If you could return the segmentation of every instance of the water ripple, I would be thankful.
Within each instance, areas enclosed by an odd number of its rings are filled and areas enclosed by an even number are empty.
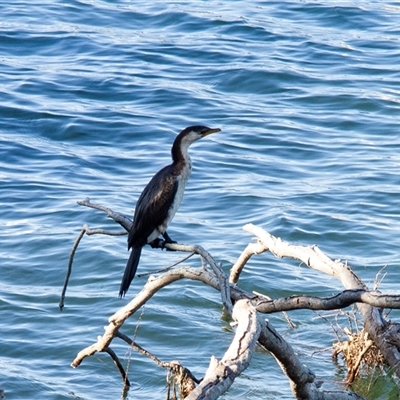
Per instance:
[[[68,367],[76,352],[96,337],[109,316],[124,303],[116,295],[127,256],[126,238],[85,237],[77,253],[65,312],[58,313],[57,304],[71,245],[82,225],[118,229],[100,213],[77,206],[76,201],[87,197],[132,216],[136,198],[151,176],[170,160],[170,146],[176,134],[186,126],[199,123],[222,127],[222,132],[191,147],[194,169],[181,207],[169,230],[177,241],[203,244],[227,269],[251,239],[240,227],[251,221],[284,238],[300,245],[317,244],[332,257],[346,259],[370,285],[379,269],[387,265],[383,290],[397,290],[400,280],[396,233],[400,227],[398,212],[400,145],[398,134],[400,62],[398,16],[400,7],[390,2],[250,2],[189,3],[104,2],[71,0],[53,2],[0,4],[0,114],[0,175],[2,212],[0,258],[3,273],[0,282],[0,309],[8,325],[1,330],[0,381],[7,397],[53,399],[76,397],[99,399],[110,393],[119,396],[120,381],[112,366],[102,356],[89,361],[90,366],[76,371]],[[149,303],[139,329],[140,341],[162,357],[181,360],[201,376],[208,364],[211,352],[219,356],[231,337],[231,328],[221,319],[218,294],[189,281],[166,288]],[[252,259],[240,282],[245,289],[265,292],[273,297],[302,293],[326,296],[342,288],[335,282],[291,261],[265,255]],[[289,389],[282,386],[274,361],[256,353],[253,369],[230,390],[229,398],[292,398]],[[332,370],[330,358],[310,359],[315,347],[327,348],[335,338],[311,323],[309,312],[295,313],[304,328],[287,337],[298,344],[305,361],[320,377]],[[150,398],[163,396],[165,383],[152,364],[134,355],[133,397]],[[177,261],[181,256],[145,248],[140,268],[148,272]],[[144,280],[134,279],[130,295],[141,289]],[[195,345],[197,361],[193,366],[193,335],[202,338]],[[268,381],[259,380],[259,369],[268,370]],[[280,320],[274,321],[278,329],[287,331]]]

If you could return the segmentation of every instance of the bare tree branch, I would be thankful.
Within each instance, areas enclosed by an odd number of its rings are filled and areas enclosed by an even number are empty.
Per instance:
[[[356,274],[345,264],[339,261],[333,261],[327,256],[316,246],[309,247],[292,245],[273,236],[261,228],[248,223],[243,229],[256,235],[259,241],[264,247],[266,252],[268,250],[278,258],[289,257],[301,260],[309,267],[335,277],[341,282],[346,289],[361,290],[367,290],[366,286]],[[390,335],[390,323],[384,319],[381,309],[367,304],[357,303],[357,306],[363,317],[364,321],[364,327],[378,348],[384,356],[387,363],[391,366],[398,377],[400,377],[400,351],[398,347],[389,341]]]
[[[119,224],[128,232],[130,229],[132,225],[132,220],[125,216],[119,213],[114,212],[113,210],[107,207],[94,203],[91,202],[89,198],[84,199],[86,200],[81,201],[77,201],[77,204],[98,210],[106,213],[108,217],[112,218],[113,220]]]
[[[125,386],[128,387],[130,387],[130,383],[127,375],[118,357],[113,350],[109,347],[104,350],[104,351],[108,353],[111,357],[113,360],[121,376]]]
[[[79,352],[71,365],[75,367],[79,366],[83,359],[98,352],[107,352],[113,359],[125,382],[129,384],[126,374],[117,356],[109,346],[116,336],[128,343],[140,353],[149,357],[162,368],[169,368],[174,377],[171,382],[178,382],[182,396],[190,400],[197,399],[216,399],[230,387],[236,378],[249,364],[254,351],[256,342],[273,354],[284,372],[290,380],[293,393],[298,400],[319,399],[323,400],[362,399],[355,394],[345,391],[327,392],[320,389],[322,382],[316,381],[314,374],[302,364],[291,347],[274,329],[269,322],[265,323],[261,318],[260,313],[269,313],[299,309],[328,310],[344,308],[356,302],[364,318],[366,328],[375,333],[369,335],[378,346],[378,342],[386,351],[385,358],[398,375],[400,369],[398,353],[400,325],[393,324],[385,321],[380,308],[400,308],[400,295],[385,295],[377,291],[369,291],[362,281],[347,265],[337,261],[333,261],[315,246],[308,247],[291,245],[257,227],[249,223],[244,229],[258,236],[258,241],[248,245],[232,268],[229,279],[220,266],[202,246],[171,243],[163,243],[164,248],[200,255],[204,267],[200,268],[179,267],[155,277],[151,275],[143,288],[131,301],[110,317],[103,336],[98,337],[97,342]],[[120,329],[126,320],[149,300],[160,289],[180,279],[190,279],[200,281],[220,292],[222,304],[228,312],[238,324],[234,338],[228,350],[220,361],[213,357],[204,378],[198,387],[193,389],[196,380],[186,368],[182,367],[178,361],[163,362],[122,333]],[[241,272],[252,255],[261,253],[268,250],[278,257],[291,257],[301,260],[309,267],[335,277],[340,280],[347,290],[327,298],[320,298],[312,296],[293,296],[282,299],[269,299],[264,295],[248,293],[236,285]],[[97,234],[116,235],[125,234],[130,228],[132,220],[106,207],[93,203],[87,199],[77,204],[102,211],[124,228],[125,232],[112,232],[98,229],[90,230],[87,225],[83,227],[76,240],[71,251],[65,283],[60,303],[60,309],[64,304],[65,292],[71,272],[74,255],[84,234]],[[206,264],[210,265],[211,269],[207,269]],[[231,307],[234,299],[235,306]]]
[[[141,354],[144,355],[149,358],[153,361],[159,366],[163,368],[169,367],[169,363],[161,361],[155,356],[151,353],[139,345],[134,341],[131,339],[126,335],[118,331],[116,331],[116,335],[115,336],[121,339],[131,346],[134,349]]]
[[[229,282],[228,278],[222,269],[219,263],[216,263],[212,256],[203,248],[197,245],[187,245],[175,243],[169,243],[163,242],[161,248],[165,248],[170,250],[194,253],[200,255],[211,267],[220,282],[220,289],[222,298],[222,302],[227,312],[231,315],[233,307],[230,298]],[[125,228],[129,232],[132,222],[129,218],[118,213],[107,207],[91,202],[89,198],[88,198],[83,201],[78,201],[77,204],[105,212],[108,216]],[[79,235],[73,246],[70,257],[67,274],[59,306],[61,310],[64,306],[65,294],[72,267],[73,258],[77,247],[84,233],[89,234],[99,233],[109,235],[119,235],[122,233],[111,233],[107,231],[97,230],[96,232],[90,231],[87,225],[85,225]]]
[[[261,322],[255,309],[249,300],[240,300],[235,304],[232,317],[238,323],[235,336],[229,348],[220,362],[213,356],[209,367],[201,384],[189,394],[186,400],[197,400],[204,399],[211,400],[216,399],[227,390],[233,383],[235,378],[244,370],[248,367],[254,352],[261,328]]]
[[[301,362],[293,349],[272,326],[268,321],[262,328],[258,341],[260,345],[267,350],[270,351],[277,361],[285,375],[290,379],[291,387],[293,393],[296,399],[303,400],[312,400],[316,399],[321,400],[362,400],[362,398],[356,394],[348,391],[322,391],[320,388],[323,382],[315,380],[315,376],[313,372],[304,365]]]
[[[109,318],[109,325],[105,327],[105,331],[104,335],[99,337],[97,342],[79,352],[71,365],[73,368],[79,366],[83,359],[96,353],[103,351],[109,346],[113,339],[117,334],[118,330],[128,318],[150,299],[158,290],[178,280],[185,278],[201,281],[219,290],[219,283],[214,274],[207,270],[201,269],[194,269],[186,267],[182,267],[167,272],[157,277],[150,277],[145,285],[135,298]]]
[[[339,279],[347,289],[367,289],[359,277],[346,265],[338,261],[333,261],[321,251],[316,245],[310,246],[299,246],[288,243],[279,238],[273,236],[260,227],[255,226],[252,224],[248,224],[243,227],[244,230],[256,235],[260,242],[264,247],[264,251],[269,251],[278,258],[288,257],[300,260],[309,267]]]
[[[215,262],[213,258],[205,249],[200,246],[196,245],[187,245],[175,243],[165,243],[163,246],[168,249],[177,251],[181,251],[198,254],[210,265],[214,273],[218,280],[220,285],[219,289],[221,293],[222,303],[227,311],[231,316],[233,307],[231,302],[230,295],[229,281],[220,264]]]
[[[60,310],[62,310],[64,306],[65,297],[66,291],[71,273],[72,271],[72,266],[75,253],[78,246],[83,236],[89,227],[85,224],[78,235],[74,243],[70,253],[69,260],[67,268],[67,271],[61,296],[59,306]]]
[[[241,254],[231,269],[229,280],[232,283],[237,284],[240,274],[245,266],[247,262],[251,257],[251,256],[256,254],[260,254],[266,251],[264,245],[259,242],[255,243],[249,243],[245,249]]]
[[[353,290],[346,290],[332,297],[326,298],[322,298],[314,296],[294,296],[273,300],[261,299],[255,302],[258,312],[271,313],[281,311],[288,311],[298,309],[323,310],[335,310],[348,307],[349,306],[356,303],[364,303],[375,307],[390,308],[400,308],[400,295],[387,295],[377,292],[373,292],[363,289],[357,289]]]

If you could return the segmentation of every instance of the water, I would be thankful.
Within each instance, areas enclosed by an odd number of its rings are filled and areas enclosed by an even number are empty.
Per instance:
[[[146,278],[135,279],[125,300],[116,297],[127,257],[126,237],[85,236],[77,252],[64,312],[59,312],[58,303],[71,246],[84,222],[94,228],[119,229],[101,213],[78,206],[75,201],[88,198],[131,216],[136,199],[151,176],[169,161],[170,146],[176,134],[187,125],[202,123],[223,130],[190,148],[195,167],[181,206],[168,232],[179,242],[202,244],[227,270],[252,238],[240,228],[249,221],[288,241],[305,245],[316,244],[331,257],[345,259],[370,286],[377,272],[386,265],[386,277],[380,289],[397,292],[400,283],[398,243],[400,138],[399,134],[400,98],[399,5],[395,2],[318,2],[298,1],[276,2],[239,1],[199,2],[65,1],[0,3],[0,149],[0,174],[2,215],[0,237],[0,308],[3,322],[0,329],[0,387],[9,399],[120,398],[121,381],[109,357],[102,354],[86,359],[76,371],[69,366],[78,351],[94,342],[110,316],[143,286]],[[201,377],[212,354],[221,358],[233,334],[228,322],[222,319],[219,294],[197,283],[181,281],[161,291],[146,305],[137,334],[137,342],[165,361],[177,359]],[[340,283],[288,260],[278,260],[266,254],[252,259],[239,282],[244,289],[260,291],[274,297],[299,293],[327,296],[342,290]],[[313,353],[337,340],[331,328],[309,311],[289,313],[299,327],[291,332],[280,315],[270,317],[277,329],[292,343],[306,364],[331,388],[344,377],[332,364],[329,352]],[[223,398],[230,399],[292,399],[288,382],[271,357],[258,350],[251,366]],[[164,398],[164,373],[150,361],[132,353],[129,373],[132,385],[128,398]],[[141,272],[162,268],[180,259],[180,255],[145,249],[139,267]],[[116,342],[113,347],[127,365],[131,353],[127,346]],[[393,384],[386,378],[374,398],[387,398]],[[133,337],[139,313],[122,330]]]

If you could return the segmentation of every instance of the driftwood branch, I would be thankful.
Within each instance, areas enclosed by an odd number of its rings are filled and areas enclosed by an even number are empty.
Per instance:
[[[199,384],[200,382],[187,368],[183,367],[179,361],[175,360],[169,362],[165,362],[160,360],[154,355],[142,347],[138,345],[135,341],[129,338],[129,337],[118,331],[115,336],[123,340],[127,343],[134,349],[141,354],[149,358],[153,361],[160,367],[169,370],[170,379],[168,379],[168,384],[170,385],[176,382],[181,392],[185,397],[195,388],[195,384]],[[125,370],[120,374],[124,377]],[[130,387],[129,381],[125,384]]]
[[[82,228],[77,237],[74,243],[70,253],[66,276],[65,279],[62,291],[60,298],[59,306],[60,310],[63,310],[65,303],[65,297],[67,288],[69,281],[70,276],[72,272],[72,267],[75,254],[78,247],[82,239],[85,234],[89,236],[91,235],[100,234],[112,236],[117,236],[126,235],[127,233],[126,231],[118,232],[108,231],[101,229],[96,229],[94,230],[89,228],[89,227],[86,223]]]
[[[232,267],[230,273],[229,282],[236,284],[239,280],[240,274],[248,261],[253,255],[260,254],[266,251],[265,246],[260,242],[255,243],[249,243],[245,249],[241,254],[235,263]]]
[[[235,378],[244,370],[248,367],[254,352],[261,329],[261,320],[256,310],[249,300],[240,300],[234,306],[232,318],[238,323],[235,336],[228,350],[219,362],[214,356],[211,359],[210,365],[200,385],[190,393],[186,400],[194,400],[207,399],[211,400],[216,399],[225,392],[226,392],[233,383]]]
[[[84,199],[86,200],[81,201],[77,201],[77,204],[98,210],[106,213],[108,217],[112,219],[123,227],[127,233],[129,231],[132,225],[132,220],[129,218],[119,213],[115,212],[110,208],[94,203],[91,202],[89,198]]]
[[[215,262],[212,256],[203,248],[197,245],[187,245],[175,243],[163,243],[162,247],[170,250],[186,252],[197,254],[209,264],[220,283],[220,290],[222,299],[222,303],[229,315],[231,315],[233,306],[230,299],[229,280],[228,278],[222,269],[220,264]],[[111,232],[102,230],[92,230],[85,224],[74,243],[70,254],[66,277],[60,300],[59,307],[62,311],[65,303],[65,295],[72,269],[73,259],[77,248],[84,234],[91,235],[95,234],[118,235],[126,234],[127,232]],[[91,202],[89,198],[88,198],[83,201],[78,201],[77,204],[105,212],[108,216],[125,228],[126,231],[130,229],[132,222],[129,218],[114,211],[110,208]]]
[[[122,339],[140,353],[149,357],[162,368],[168,368],[175,375],[174,382],[181,381],[183,376],[189,376],[187,391],[181,390],[181,396],[191,400],[196,399],[216,399],[230,387],[236,378],[249,364],[257,343],[273,354],[290,381],[294,396],[298,399],[361,399],[357,395],[345,390],[333,392],[323,391],[313,372],[303,365],[293,349],[279,334],[269,322],[263,322],[260,314],[299,309],[326,310],[340,309],[356,303],[364,317],[365,325],[376,334],[369,337],[376,343],[387,341],[385,357],[389,354],[389,364],[398,368],[397,354],[400,343],[398,325],[388,323],[382,316],[381,308],[400,308],[400,295],[385,295],[377,291],[369,291],[362,281],[347,265],[337,261],[333,261],[316,247],[294,246],[274,237],[259,227],[249,224],[243,228],[258,237],[257,242],[248,245],[231,269],[229,279],[221,267],[202,246],[166,243],[166,248],[200,255],[203,266],[199,268],[180,267],[168,270],[157,276],[150,276],[143,288],[131,301],[110,317],[104,333],[96,342],[80,351],[71,365],[76,368],[87,357],[99,352],[107,352],[115,362],[126,385],[130,385],[127,376],[117,356],[110,347],[114,338]],[[228,350],[220,361],[212,356],[209,368],[198,387],[194,389],[194,384],[200,382],[190,375],[190,371],[182,367],[178,361],[167,363],[161,361],[121,332],[124,322],[150,300],[152,296],[164,287],[182,279],[197,280],[221,293],[221,301],[228,313],[237,323],[236,333]],[[290,257],[300,260],[309,267],[340,279],[346,290],[331,297],[323,298],[311,296],[293,296],[281,299],[270,299],[266,296],[247,292],[237,286],[241,272],[253,255],[269,251],[277,257]],[[85,224],[77,238],[71,252],[66,280],[66,285],[71,272],[74,254],[84,234],[125,234],[130,228],[132,221],[107,207],[92,203],[87,199],[77,203],[101,211],[124,228],[124,232],[111,232],[100,230],[90,230]],[[60,307],[64,304],[65,285]]]
[[[114,351],[109,347],[104,350],[104,351],[109,354],[112,359],[114,362],[119,372],[126,387],[130,387],[130,383],[127,375],[118,357]]]
[[[400,295],[394,295],[384,294],[377,292],[371,292],[365,289],[356,289],[354,290],[346,290],[332,297],[322,298],[314,296],[294,296],[272,300],[260,299],[255,302],[257,306],[257,311],[265,313],[271,313],[281,311],[287,311],[299,309],[322,310],[335,310],[345,308],[357,303],[363,303],[374,307],[389,308],[399,308],[400,304]]]
[[[84,225],[77,237],[74,243],[70,253],[66,276],[65,278],[64,285],[62,290],[61,297],[59,305],[60,310],[62,310],[64,306],[65,296],[69,280],[72,270],[72,266],[75,253],[83,236],[87,230],[88,229],[87,225]]]
[[[157,277],[150,277],[141,291],[126,305],[109,318],[109,325],[105,327],[105,332],[103,336],[99,337],[96,343],[80,351],[74,360],[71,365],[75,367],[79,366],[83,359],[94,354],[105,350],[110,344],[125,321],[149,300],[158,291],[164,287],[183,278],[201,281],[219,290],[219,280],[209,271],[201,268],[197,269],[186,267],[181,267],[167,272]]]
[[[367,287],[348,265],[338,261],[333,261],[327,256],[316,246],[308,246],[310,247],[292,245],[273,236],[261,228],[248,223],[243,229],[257,236],[259,245],[264,246],[264,251],[269,251],[278,258],[287,257],[294,258],[300,260],[309,267],[337,278],[346,289],[361,290],[368,291]],[[392,330],[390,322],[385,320],[382,314],[382,309],[366,304],[358,302],[357,306],[364,319],[364,326],[369,335],[383,355],[385,360],[391,367],[398,377],[400,377],[400,348],[394,344],[390,340]],[[382,303],[376,302],[380,308],[383,303],[384,297],[388,303],[396,296],[381,296]],[[364,298],[371,301],[374,296],[377,300],[377,296],[371,293],[365,293]],[[400,308],[395,300],[390,308]]]
[[[356,394],[348,391],[323,391],[320,387],[323,382],[316,380],[314,373],[301,362],[293,349],[272,326],[268,321],[262,328],[258,342],[261,346],[273,354],[282,370],[289,379],[293,393],[296,399],[341,400],[347,400],[354,399],[360,400],[363,398]]]

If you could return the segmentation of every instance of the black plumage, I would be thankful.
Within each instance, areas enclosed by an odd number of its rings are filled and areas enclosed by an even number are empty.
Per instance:
[[[188,152],[188,147],[194,142],[212,133],[221,131],[217,128],[213,129],[203,126],[192,126],[183,130],[176,138],[171,149],[172,163],[158,171],[144,189],[139,198],[136,205],[134,219],[131,229],[128,236],[128,249],[132,249],[130,256],[128,260],[122,280],[119,293],[120,297],[125,295],[135,275],[143,246],[147,244],[151,244],[158,240],[158,236],[162,235],[167,243],[172,241],[165,230],[175,214],[181,202],[185,186],[191,172],[191,161]]]

